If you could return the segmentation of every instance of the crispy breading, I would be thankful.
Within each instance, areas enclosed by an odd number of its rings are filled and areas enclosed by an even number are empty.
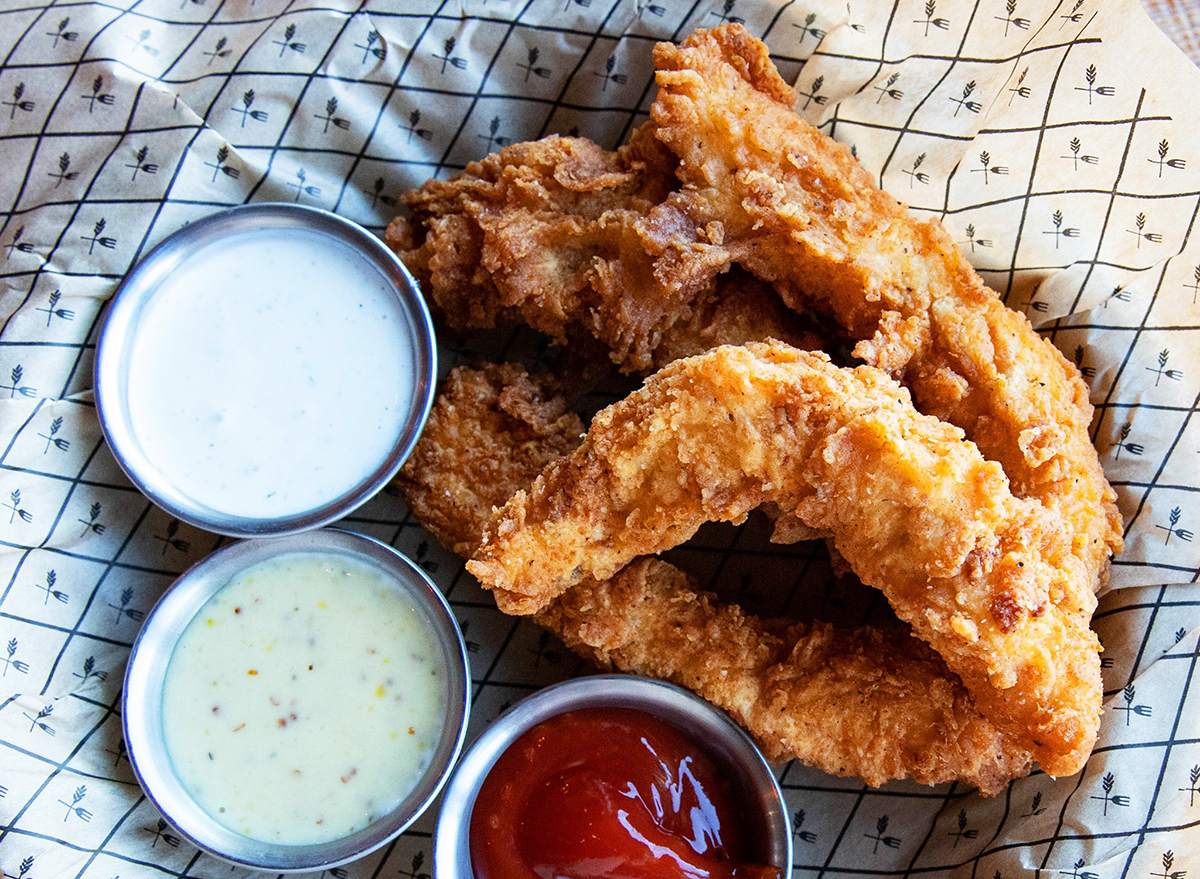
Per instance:
[[[496,507],[503,504],[518,488],[527,486],[546,465],[565,456],[579,445],[585,431],[577,414],[568,411],[565,399],[549,393],[520,366],[510,364],[453,369],[445,379],[420,439],[400,471],[396,483],[410,511],[442,544],[463,556],[472,556]]]
[[[928,784],[958,779],[992,795],[1030,769],[1030,753],[1012,746],[978,711],[962,683],[929,648],[902,629],[842,631],[821,623],[758,619],[697,590],[684,573],[657,559],[638,559],[607,581],[584,580],[534,618],[598,667],[654,676],[687,687],[731,714],[753,736],[770,760],[797,759],[835,774],[859,776],[874,786],[906,775]],[[565,413],[565,403],[515,365],[455,369],[445,381],[421,439],[397,482],[414,515],[457,553],[470,554],[477,547],[494,507],[529,485],[547,462],[565,455],[582,440],[578,419]]]
[[[1079,584],[1095,589],[1106,579],[1109,557],[1121,548],[1122,521],[1088,434],[1093,411],[1077,369],[987,288],[937,219],[917,220],[895,198],[881,191],[844,145],[834,142],[793,112],[796,96],[771,63],[766,46],[736,23],[694,33],[678,46],[660,42],[654,52],[659,90],[652,112],[656,135],[679,159],[681,186],[659,211],[674,210],[673,237],[660,243],[660,263],[737,263],[773,284],[788,303],[830,314],[858,344],[854,353],[903,381],[920,410],[962,427],[987,458],[1001,463],[1017,496],[1035,498],[1061,515],[1091,576]]]
[[[585,578],[608,579],[637,556],[660,552],[684,542],[707,520],[739,521],[766,501],[832,536],[836,548],[863,582],[881,589],[895,611],[961,677],[982,713],[1019,747],[1028,748],[1051,775],[1071,774],[1081,767],[1096,740],[1100,711],[1099,641],[1088,626],[1095,603],[1086,566],[1072,553],[1072,533],[1062,517],[1035,501],[1013,497],[1001,466],[985,460],[959,428],[914,410],[907,391],[872,366],[839,370],[826,357],[775,343],[726,346],[669,365],[647,380],[643,388],[597,414],[580,449],[548,466],[529,489],[512,496],[491,526],[469,567],[507,612],[534,613]]]
[[[581,336],[599,339],[615,363],[627,371],[644,372],[685,353],[703,350],[687,343],[709,333],[718,343],[778,338],[803,347],[817,347],[771,288],[740,273],[718,278],[730,265],[692,265],[688,273],[657,273],[644,239],[656,226],[655,212],[676,184],[673,159],[653,136],[649,123],[623,148],[611,153],[584,139],[552,136],[536,142],[510,145],[445,181],[432,180],[404,196],[413,218],[394,220],[385,236],[453,330],[485,328],[504,320],[520,320],[563,344]]]

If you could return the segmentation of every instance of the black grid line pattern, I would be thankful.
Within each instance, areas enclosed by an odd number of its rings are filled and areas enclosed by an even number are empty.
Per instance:
[[[120,735],[122,670],[142,619],[180,571],[225,542],[164,515],[128,484],[104,444],[90,394],[92,358],[103,306],[128,268],[169,233],[206,214],[249,201],[279,200],[328,208],[380,232],[398,210],[400,193],[510,143],[551,133],[582,134],[612,148],[645,119],[653,94],[652,43],[732,20],[764,38],[800,96],[798,112],[852,148],[881,184],[920,214],[941,219],[990,284],[1062,350],[1091,385],[1094,438],[1126,519],[1126,544],[1094,622],[1104,644],[1105,718],[1096,753],[1079,777],[1055,780],[1037,772],[989,801],[956,784],[933,789],[902,781],[874,789],[793,763],[778,768],[793,831],[795,875],[1009,877],[1179,879],[1200,870],[1200,591],[1200,457],[1200,246],[1193,232],[1200,205],[1200,144],[1192,134],[1200,74],[1172,50],[1133,0],[473,0],[149,0],[0,4],[0,399],[0,868],[16,877],[214,877],[240,874],[186,844],[138,790]],[[393,492],[385,490],[343,523],[395,546],[419,564],[447,595],[468,645],[474,699],[469,738],[533,689],[589,671],[584,663],[533,624],[504,617],[457,559],[418,525]],[[719,594],[763,615],[826,619],[842,626],[896,623],[877,591],[836,581],[823,547],[770,544],[768,522],[753,516],[744,526],[710,525],[671,558]],[[388,847],[337,871],[336,877],[429,877],[435,809]],[[499,331],[441,343],[442,370],[477,359],[541,361],[546,344],[531,331]],[[620,397],[619,383],[587,398],[591,413]]]

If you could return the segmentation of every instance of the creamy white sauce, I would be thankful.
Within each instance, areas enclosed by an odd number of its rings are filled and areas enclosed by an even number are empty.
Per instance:
[[[167,752],[181,782],[204,811],[234,831],[255,839],[288,844],[307,844],[345,837],[395,808],[415,786],[429,765],[441,734],[447,699],[445,669],[429,622],[391,576],[340,555],[294,554],[260,563],[237,575],[210,599],[186,628],[168,664],[163,693],[163,729]]]
[[[381,465],[395,445],[413,403],[413,348],[406,318],[388,279],[348,244],[312,231],[263,232],[207,245],[193,253],[163,282],[140,317],[129,361],[128,401],[132,431],[146,456],[169,482],[191,499],[221,513],[260,518],[303,513],[334,500],[359,485]]]

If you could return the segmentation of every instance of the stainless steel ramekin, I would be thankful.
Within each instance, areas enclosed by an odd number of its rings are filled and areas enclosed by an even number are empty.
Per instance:
[[[417,284],[396,256],[376,237],[357,224],[324,210],[287,203],[264,203],[238,207],[199,219],[162,241],[125,278],[110,305],[99,337],[94,368],[94,385],[101,426],[114,457],[133,483],[154,503],[178,519],[209,531],[235,537],[281,535],[321,527],[354,510],[387,484],[401,466],[418,439],[433,402],[436,382],[436,346],[431,317]],[[279,517],[254,517],[222,512],[191,499],[168,480],[141,448],[132,426],[127,397],[129,361],[139,321],[158,288],[196,249],[229,242],[242,235],[259,235],[266,230],[284,236],[305,232],[304,244],[311,245],[313,232],[321,240],[349,246],[393,284],[415,356],[413,404],[410,415],[389,454],[356,486],[314,509]]]
[[[444,785],[463,744],[469,707],[469,668],[465,645],[456,622],[443,596],[416,565],[387,545],[358,534],[329,528],[283,537],[233,543],[205,558],[183,574],[159,601],[142,627],[128,662],[123,693],[123,724],[129,758],[144,791],[165,818],[194,844],[217,857],[246,868],[284,873],[326,870],[364,856],[399,836],[430,804]],[[350,837],[311,845],[283,845],[251,839],[217,822],[197,805],[178,779],[172,767],[164,744],[162,698],[167,667],[178,639],[205,603],[239,571],[282,554],[315,553],[347,556],[396,577],[408,597],[421,609],[442,650],[448,690],[443,730],[431,763],[413,791],[396,809]]]
[[[624,675],[603,675],[570,680],[539,691],[505,712],[486,729],[461,760],[444,795],[434,839],[434,875],[440,879],[472,879],[469,836],[471,814],[482,782],[500,755],[527,730],[546,719],[571,710],[599,707],[618,707],[640,709],[674,725],[703,745],[718,762],[727,766],[739,786],[738,799],[751,819],[747,825],[759,833],[751,845],[756,859],[779,868],[781,879],[791,879],[792,839],[783,794],[767,762],[748,736],[721,711],[678,687],[651,679]]]

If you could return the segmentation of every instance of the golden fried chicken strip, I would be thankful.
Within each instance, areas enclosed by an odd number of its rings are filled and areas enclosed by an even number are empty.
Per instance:
[[[474,555],[494,511],[519,489],[528,487],[545,466],[577,449],[585,432],[578,415],[567,411],[565,398],[551,394],[519,365],[507,364],[475,368],[458,367],[444,379],[421,436],[395,481],[410,512],[444,545],[465,558]]]
[[[982,713],[1053,775],[1072,774],[1082,766],[1096,739],[1100,710],[1099,642],[1089,625],[1096,597],[1078,584],[1090,574],[1071,550],[1071,533],[1061,518],[1037,502],[1013,497],[1000,465],[985,460],[958,428],[916,411],[902,388],[875,368],[838,369],[824,356],[774,343],[724,347],[670,364],[650,378],[640,390],[597,414],[581,448],[548,466],[529,491],[514,494],[494,521],[469,568],[508,612],[535,613],[576,583],[611,577],[632,559],[680,545],[707,520],[741,521],[755,507],[771,501],[810,527],[831,532],[835,546],[861,580],[882,590],[894,609],[964,682]]]
[[[1121,549],[1122,520],[1087,433],[1093,412],[1087,389],[1074,366],[987,288],[937,220],[920,221],[909,215],[904,205],[880,190],[846,147],[822,134],[793,112],[796,96],[770,61],[765,45],[737,24],[695,32],[679,46],[660,42],[654,52],[659,90],[652,112],[656,135],[679,158],[682,186],[659,211],[675,210],[676,220],[658,224],[675,235],[660,239],[654,255],[664,264],[735,262],[775,285],[787,302],[831,314],[858,344],[854,353],[904,382],[919,409],[962,427],[987,458],[1001,463],[1017,496],[1038,499],[1068,523],[1076,554],[1089,568],[1088,588],[1098,588],[1106,578],[1109,556]]]
[[[1004,739],[978,711],[962,683],[926,645],[903,630],[842,632],[825,624],[756,619],[734,606],[719,606],[711,594],[696,591],[686,575],[658,559],[638,559],[607,581],[585,580],[533,618],[601,668],[655,676],[690,689],[727,711],[750,732],[771,761],[796,759],[835,774],[859,776],[872,785],[907,776],[927,785],[959,779],[991,795],[1030,770],[1031,756]],[[396,481],[409,508],[446,545],[465,555],[477,548],[495,507],[532,482],[546,463],[568,453],[583,437],[577,417],[565,413],[565,403],[516,366],[489,366],[482,369],[458,368],[447,376],[420,441]]]
[[[706,266],[695,260],[685,272],[658,274],[642,240],[655,225],[654,212],[675,186],[675,159],[656,140],[648,123],[621,149],[611,153],[584,139],[553,136],[535,142],[510,145],[445,181],[431,180],[403,198],[412,211],[412,219],[396,219],[384,238],[407,265],[453,329],[487,328],[502,320],[521,320],[563,345],[578,336],[597,338],[624,370],[641,373],[678,357],[680,341],[711,331],[721,343],[775,337],[803,347],[819,347],[769,287],[746,276],[717,279],[729,264]],[[690,354],[704,349],[693,344],[681,349]]]

